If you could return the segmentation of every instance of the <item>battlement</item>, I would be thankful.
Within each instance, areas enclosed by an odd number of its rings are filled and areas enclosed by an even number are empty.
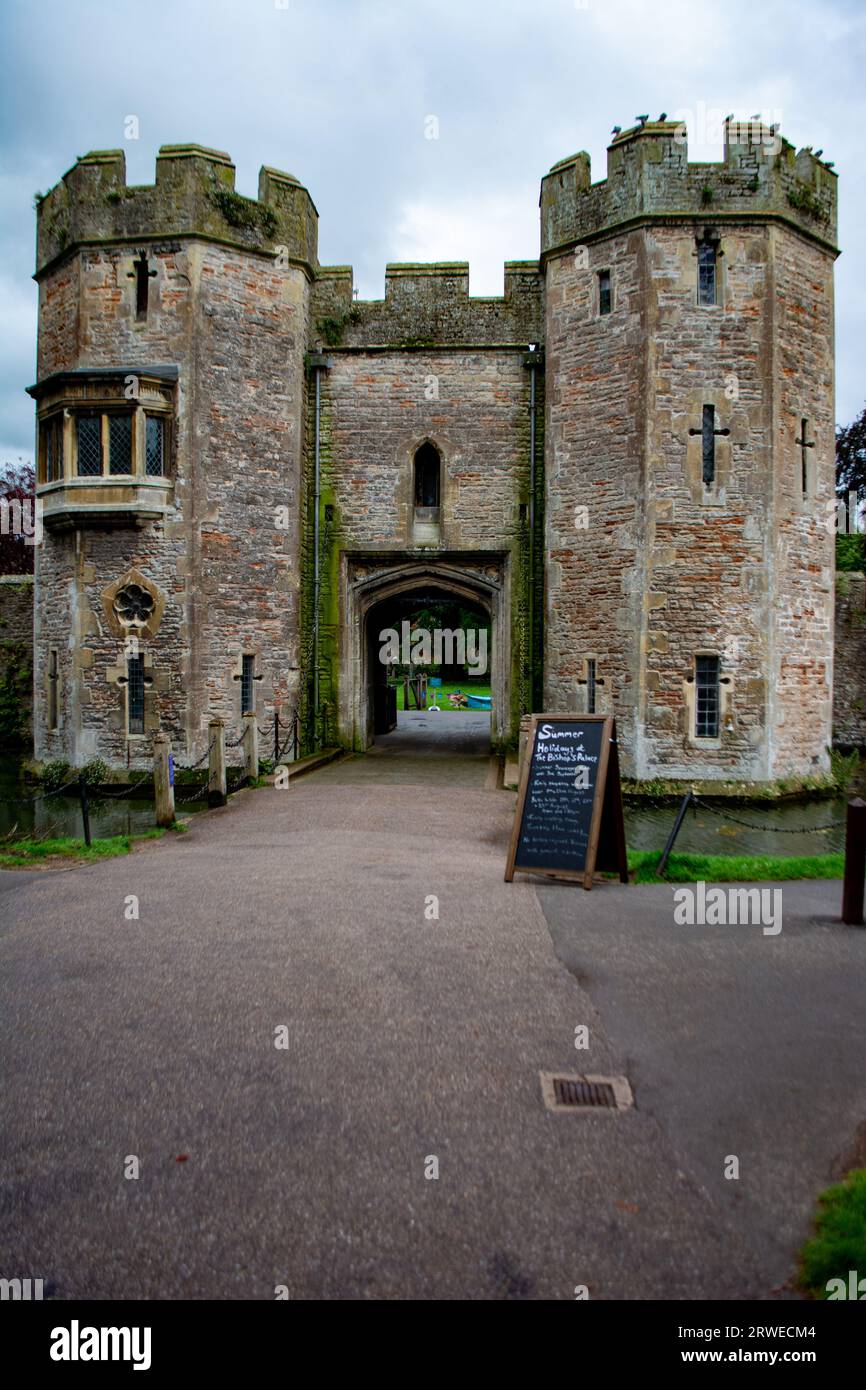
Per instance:
[[[524,344],[541,340],[542,326],[540,266],[537,261],[505,263],[504,296],[469,296],[469,266],[467,262],[411,263],[388,263],[385,274],[384,300],[354,300],[352,266],[320,267],[314,290],[313,337],[320,339],[323,347],[359,348],[388,345],[407,347],[458,344]]]
[[[555,164],[541,182],[541,256],[598,237],[617,228],[647,221],[694,217],[719,223],[727,219],[783,220],[836,254],[837,212],[837,175],[808,148],[798,151],[773,128],[759,121],[739,122],[729,119],[724,124],[724,161],[689,164],[686,127],[679,121],[648,121],[617,134],[607,150],[607,179],[592,185],[589,155],[583,151]]]
[[[161,146],[156,161],[156,180],[153,185],[127,186],[125,156],[122,150],[94,151],[79,159],[56,186],[37,202],[37,277],[47,266],[79,245],[175,240],[181,237],[198,237],[269,255],[285,246],[289,261],[301,263],[313,277],[317,263],[317,212],[308,192],[294,176],[265,166],[260,170],[257,200],[243,197],[235,191],[235,166],[227,154],[193,144]]]

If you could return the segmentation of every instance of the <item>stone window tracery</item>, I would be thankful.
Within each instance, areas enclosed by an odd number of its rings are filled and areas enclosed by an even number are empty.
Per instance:
[[[155,605],[153,595],[139,584],[132,582],[119,590],[114,599],[113,608],[120,623],[125,627],[133,629],[146,627],[152,617]]]

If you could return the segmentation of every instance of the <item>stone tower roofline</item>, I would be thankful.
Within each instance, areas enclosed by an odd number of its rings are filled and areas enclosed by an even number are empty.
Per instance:
[[[728,121],[724,125],[724,156],[721,162],[688,163],[686,126],[680,121],[647,122],[619,133],[607,148],[607,178],[592,184],[589,154],[582,151],[556,163],[541,182],[541,260],[617,231],[653,222],[782,222],[837,256],[837,175],[807,147],[798,151],[773,128],[760,122]]]
[[[538,260],[505,262],[503,296],[469,296],[469,262],[387,263],[385,271],[384,299],[355,300],[351,265],[320,266],[313,292],[313,339],[329,349],[368,350],[379,348],[406,351],[428,350],[432,346],[462,348],[472,344],[512,349],[541,340],[543,328],[541,271]]]
[[[94,151],[81,158],[37,204],[37,280],[49,267],[79,247],[106,244],[170,243],[182,237],[200,239],[271,257],[281,254],[313,279],[317,268],[317,211],[306,188],[293,175],[265,166],[260,169],[257,199],[246,198],[235,191],[235,166],[227,154],[195,144],[162,145],[157,156],[155,184],[128,187],[123,150]]]

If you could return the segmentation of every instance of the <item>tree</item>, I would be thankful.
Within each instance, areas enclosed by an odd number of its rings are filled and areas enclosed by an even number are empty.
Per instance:
[[[21,461],[0,465],[0,499],[10,504],[17,502],[24,512],[22,531],[16,533],[13,524],[14,514],[11,507],[0,507],[0,574],[28,574],[34,571],[34,539],[35,473],[33,465]]]
[[[836,490],[838,495],[845,497],[851,491],[862,493],[866,491],[866,406],[850,425],[837,428],[836,437]]]

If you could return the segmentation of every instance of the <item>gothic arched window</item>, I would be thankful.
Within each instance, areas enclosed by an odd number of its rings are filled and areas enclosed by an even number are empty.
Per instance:
[[[438,508],[440,504],[440,456],[435,446],[428,442],[424,442],[415,453],[414,464],[414,490],[415,506],[425,508]]]

